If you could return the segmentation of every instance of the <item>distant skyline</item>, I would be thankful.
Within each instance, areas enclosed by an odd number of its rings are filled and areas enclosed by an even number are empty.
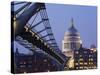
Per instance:
[[[71,20],[72,17],[74,20],[74,25],[76,29],[77,29],[80,34],[81,39],[83,44],[83,47],[90,48],[90,45],[93,44],[97,46],[97,7],[93,6],[89,6],[77,5],[59,4],[46,4],[46,8],[48,9],[46,9],[48,14],[51,26],[55,37],[60,48],[61,50],[62,42],[62,41],[64,37],[65,32],[67,31],[70,26]]]
[[[53,33],[56,40],[60,49],[62,49],[62,40],[64,39],[64,35],[65,33],[68,29],[70,27],[71,19],[72,17],[74,20],[74,25],[76,29],[77,29],[80,34],[81,39],[83,44],[83,47],[90,48],[90,45],[93,44],[97,46],[97,7],[95,6],[87,6],[77,5],[59,4],[50,4],[46,3],[46,9],[50,23],[50,24],[52,28]],[[15,44],[17,48],[17,46],[21,49],[25,49],[20,52],[24,52],[26,51],[24,50],[28,50],[26,49],[18,44],[18,43]],[[27,53],[27,51],[26,52]]]

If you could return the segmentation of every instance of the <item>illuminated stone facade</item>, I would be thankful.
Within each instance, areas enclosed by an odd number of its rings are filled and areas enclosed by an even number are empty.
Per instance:
[[[64,39],[62,42],[62,51],[65,55],[69,57],[73,57],[73,52],[74,50],[78,50],[80,47],[82,43],[81,38],[80,40],[80,36],[77,30],[74,26],[73,19],[71,21],[71,25],[67,32],[65,32]]]

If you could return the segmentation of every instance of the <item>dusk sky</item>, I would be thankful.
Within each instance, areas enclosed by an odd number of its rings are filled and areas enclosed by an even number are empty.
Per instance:
[[[52,29],[55,37],[60,48],[61,48],[62,44],[63,43],[61,43],[64,37],[64,34],[70,26],[71,20],[72,17],[74,20],[74,25],[76,29],[77,29],[80,34],[81,39],[83,43],[83,46],[87,48],[90,48],[90,45],[93,44],[97,45],[97,8],[94,6],[85,6],[75,5],[71,5],[65,4],[67,5],[59,4],[46,4],[47,11],[49,18]]]
[[[62,40],[64,39],[64,35],[66,31],[67,31],[70,26],[71,18],[75,19],[74,20],[74,25],[76,29],[77,29],[80,34],[81,39],[83,43],[83,47],[90,48],[91,43],[92,44],[95,44],[97,47],[97,7],[93,6],[87,6],[73,5],[69,5],[65,4],[67,5],[59,4],[46,4],[46,8],[50,23],[53,32],[56,40],[60,49],[62,49]],[[18,44],[15,45],[18,46]],[[21,46],[20,48],[22,48]]]

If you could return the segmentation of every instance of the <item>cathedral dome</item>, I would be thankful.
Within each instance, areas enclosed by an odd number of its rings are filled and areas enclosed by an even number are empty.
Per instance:
[[[77,30],[74,26],[73,22],[73,18],[71,21],[71,26],[70,27],[65,34],[65,36],[79,36],[79,34]]]
[[[68,30],[69,33],[73,34],[78,32],[76,28],[72,25]]]
[[[80,47],[82,43],[81,38],[80,40],[80,35],[78,31],[74,26],[73,19],[71,19],[71,25],[67,31],[66,33],[65,31],[64,40],[61,42],[63,43],[62,48],[63,51],[69,51],[78,50]]]

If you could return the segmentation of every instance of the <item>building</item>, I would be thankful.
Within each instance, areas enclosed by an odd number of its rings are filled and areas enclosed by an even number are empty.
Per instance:
[[[74,26],[73,17],[71,20],[71,24],[67,32],[65,32],[64,39],[63,41],[62,39],[62,51],[65,56],[69,57],[69,60],[66,64],[65,69],[73,69],[74,67],[74,50],[78,50],[80,47],[82,43],[81,38],[80,40],[80,35],[78,31]]]
[[[36,52],[29,54],[25,54],[19,53],[18,49],[15,50],[17,51],[13,54],[15,55],[14,58],[15,56],[14,65],[14,69],[15,73],[26,73],[41,72],[55,71],[59,71],[60,69],[59,70],[60,66],[56,63],[58,62],[56,62],[50,58],[46,55],[41,52]]]
[[[80,35],[76,28],[74,27],[74,23],[72,18],[71,21],[71,25],[68,30],[69,31],[65,32],[64,39],[62,42],[62,51],[65,55],[69,57],[73,57],[73,52],[74,50],[78,50],[80,47],[82,43],[81,38],[80,40]]]
[[[71,25],[67,32],[65,32],[64,39],[62,42],[62,50],[63,54],[69,58],[69,59],[65,66],[65,70],[74,70],[89,69],[93,69],[97,68],[97,50],[95,46],[93,45],[92,44],[90,49],[89,49],[82,47],[82,42],[80,38],[80,35],[78,31],[74,26],[73,19],[71,21]]]
[[[93,44],[90,46],[90,50],[95,51],[93,52],[97,51],[97,49],[95,45]]]
[[[82,47],[78,50],[75,50],[74,53],[74,68],[75,70],[88,69],[96,69],[97,67],[97,51],[95,51],[95,52],[89,49],[83,48]]]

